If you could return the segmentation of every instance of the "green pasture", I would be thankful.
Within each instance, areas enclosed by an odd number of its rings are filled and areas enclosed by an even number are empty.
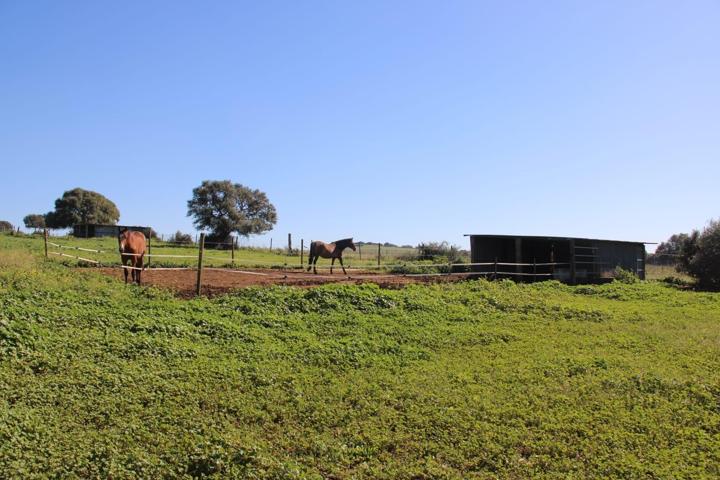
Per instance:
[[[92,270],[69,269],[57,262],[44,261],[37,240],[0,235],[0,478],[269,478],[447,479],[604,478],[720,478],[720,295],[683,290],[658,282],[569,287],[553,281],[533,284],[475,281],[385,290],[373,285],[330,285],[308,290],[284,287],[244,289],[224,296],[183,300],[159,289],[127,285]]]

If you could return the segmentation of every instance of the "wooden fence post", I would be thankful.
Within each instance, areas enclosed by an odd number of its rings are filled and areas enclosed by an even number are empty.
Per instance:
[[[231,262],[234,266],[235,258],[235,251],[236,237],[232,236],[234,237],[231,237]]]
[[[48,258],[48,231],[46,227],[44,230],[44,242],[45,258]]]
[[[359,245],[358,248],[359,259],[361,262],[362,258],[362,245]]]
[[[292,240],[291,233],[288,233],[288,255],[292,255]]]
[[[494,280],[497,280],[498,270],[498,262],[497,257],[495,257],[494,270]]]
[[[148,238],[147,247],[148,245],[148,254],[147,267],[150,267],[151,263],[152,254],[151,253],[151,244],[152,234],[152,230],[150,230]]]
[[[378,243],[377,261],[378,268],[380,266],[381,262],[381,245],[382,244]]]
[[[304,239],[301,238],[300,251],[300,262],[301,270],[304,262]]]
[[[201,233],[200,236],[199,242],[198,265],[196,291],[196,295],[200,295],[202,278],[203,260],[203,255],[205,239],[205,233]]]

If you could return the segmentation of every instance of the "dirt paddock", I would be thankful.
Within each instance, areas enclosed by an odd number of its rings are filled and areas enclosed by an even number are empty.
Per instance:
[[[384,288],[400,288],[406,284],[453,282],[466,279],[468,275],[433,275],[411,276],[380,274],[372,272],[351,272],[347,275],[335,273],[331,275],[326,273],[315,275],[304,271],[256,270],[204,269],[202,275],[202,294],[209,296],[218,295],[235,289],[253,286],[286,285],[286,286],[313,287],[330,283],[355,284],[370,282],[375,283]],[[181,270],[157,270],[149,269],[142,273],[142,283],[172,290],[182,297],[190,297],[195,295],[197,271],[193,269]],[[124,277],[120,268],[100,268],[100,272],[120,279]]]

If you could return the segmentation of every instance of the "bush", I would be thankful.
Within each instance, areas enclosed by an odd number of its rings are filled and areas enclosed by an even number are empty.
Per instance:
[[[720,290],[720,221],[711,220],[708,225],[701,233],[694,231],[687,239],[683,246],[682,252],[680,269],[696,279],[699,288],[711,290]]]
[[[434,242],[422,243],[417,246],[418,252],[417,260],[429,260],[441,262],[462,263],[465,258],[463,258],[465,253],[458,246],[452,245],[445,241],[441,242]]]
[[[179,230],[175,232],[175,234],[171,237],[171,241],[175,243],[186,245],[191,245],[193,242],[193,237],[189,234],[183,233]]]
[[[621,267],[616,267],[613,274],[614,280],[622,283],[629,284],[637,283],[639,280],[638,276],[633,272],[629,270],[625,269]]]
[[[2,220],[4,221],[0,221],[0,232],[12,232],[14,229],[14,227],[10,222]]]

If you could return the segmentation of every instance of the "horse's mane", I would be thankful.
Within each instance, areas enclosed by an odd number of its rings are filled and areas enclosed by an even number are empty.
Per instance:
[[[342,244],[351,243],[353,242],[353,238],[351,237],[352,238],[347,238],[334,241],[333,243],[338,244]]]

